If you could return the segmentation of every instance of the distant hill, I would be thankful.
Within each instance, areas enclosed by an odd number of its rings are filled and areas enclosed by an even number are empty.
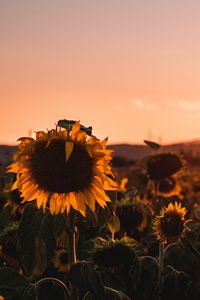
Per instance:
[[[114,150],[113,155],[119,157],[123,157],[129,160],[133,160],[137,161],[148,155],[153,154],[160,152],[172,151],[183,154],[187,157],[198,158],[198,156],[200,160],[200,141],[191,141],[193,142],[180,143],[161,146],[158,150],[155,150],[151,148],[144,143],[144,145],[124,144],[116,144],[108,145],[108,149]]]
[[[108,145],[108,149],[114,150],[113,155],[115,157],[122,157],[128,160],[137,161],[148,155],[153,154],[160,152],[167,151],[174,151],[179,153],[183,153],[186,157],[192,157],[194,160],[198,158],[200,161],[200,140],[195,140],[197,141],[193,141],[181,143],[166,145],[163,146],[159,148],[161,149],[155,150],[152,149],[144,143],[143,145],[131,144],[112,144]],[[13,153],[17,150],[18,147],[16,146],[0,145],[0,167],[5,165],[11,162]]]
[[[16,152],[18,147],[16,146],[10,146],[4,145],[0,145],[0,168],[1,168],[11,162],[13,153]]]

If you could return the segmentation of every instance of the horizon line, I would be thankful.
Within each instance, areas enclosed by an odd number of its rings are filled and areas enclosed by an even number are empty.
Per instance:
[[[124,144],[129,145],[146,145],[144,141],[145,140],[157,143],[158,144],[161,146],[166,146],[176,144],[184,144],[198,142],[200,143],[200,137],[196,138],[195,138],[187,140],[178,140],[170,142],[164,143],[160,143],[156,141],[152,140],[145,139],[140,142],[142,143],[136,142],[135,143],[133,142],[127,141],[111,142],[106,145],[120,145]],[[6,143],[2,142],[2,144],[0,141],[0,146],[9,146],[14,147],[20,145],[16,143],[4,142]]]

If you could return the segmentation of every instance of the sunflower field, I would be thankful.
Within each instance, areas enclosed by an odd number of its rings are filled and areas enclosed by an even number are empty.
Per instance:
[[[86,127],[73,120],[59,120],[55,129],[36,132],[35,137],[20,137],[18,148],[7,164],[1,168],[0,179],[0,300],[93,300],[113,299],[152,300],[200,300],[200,168],[191,165],[183,155],[171,151],[164,152],[158,144],[150,141],[145,141],[153,150],[152,154],[133,164],[129,167],[116,164],[112,152],[107,145],[107,139],[99,140],[92,132],[92,127]]]

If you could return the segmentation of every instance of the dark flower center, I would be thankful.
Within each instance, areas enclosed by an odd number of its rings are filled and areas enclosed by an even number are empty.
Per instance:
[[[57,193],[79,192],[88,187],[91,183],[93,175],[93,161],[86,150],[78,144],[74,144],[73,150],[67,162],[66,160],[65,151],[65,141],[52,141],[50,145],[46,147],[46,142],[40,141],[36,143],[34,153],[30,159],[30,168],[32,177],[40,187],[49,191]]]
[[[159,192],[164,193],[169,193],[174,189],[176,185],[176,181],[172,178],[165,178],[161,180],[160,179],[159,186]]]
[[[167,238],[167,239],[171,239],[179,237],[183,230],[184,223],[180,216],[177,214],[172,215],[164,216],[161,220],[161,229],[164,234]]]

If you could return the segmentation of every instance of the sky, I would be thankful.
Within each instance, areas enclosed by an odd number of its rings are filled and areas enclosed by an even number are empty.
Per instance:
[[[109,136],[109,143],[143,143],[144,138],[165,144],[173,142],[200,139],[200,20],[199,16],[200,6],[199,0],[171,0],[165,1],[153,0],[8,0],[0,0],[0,102],[1,106],[0,129],[0,144],[17,144],[17,138],[30,135],[35,136],[35,131],[55,128],[57,121],[61,119],[80,120],[83,125],[93,127],[93,134],[102,139]]]

